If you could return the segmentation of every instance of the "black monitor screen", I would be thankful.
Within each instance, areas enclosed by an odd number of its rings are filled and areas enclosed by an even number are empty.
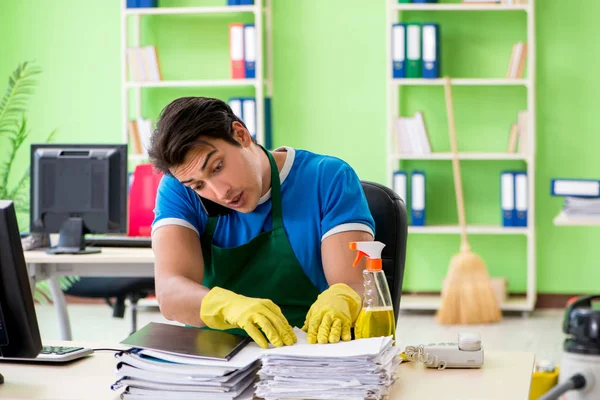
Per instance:
[[[42,348],[41,340],[35,311],[33,298],[22,247],[20,235],[17,224],[15,209],[12,201],[0,200],[0,357],[33,358],[37,357]]]
[[[83,235],[87,233],[125,233],[127,229],[127,145],[113,144],[76,145],[34,144],[31,148],[31,187],[30,228],[32,232],[60,233],[59,244],[63,252],[81,252],[84,242]]]

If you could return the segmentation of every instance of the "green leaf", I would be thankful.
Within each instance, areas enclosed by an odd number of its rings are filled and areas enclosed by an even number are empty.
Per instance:
[[[7,87],[4,95],[0,101],[0,135],[6,133],[15,134],[15,128],[19,123],[24,112],[26,112],[28,100],[32,94],[36,83],[35,76],[42,71],[34,62],[27,61],[18,65],[15,70],[9,78]]]

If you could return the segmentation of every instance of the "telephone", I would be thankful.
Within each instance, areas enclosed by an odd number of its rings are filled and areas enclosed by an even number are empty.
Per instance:
[[[412,346],[406,346],[404,353],[405,360],[423,362],[428,368],[436,368],[440,370],[447,368],[480,368],[483,364],[484,355],[480,335],[472,333],[459,333],[457,342],[445,342],[431,343],[426,345]]]

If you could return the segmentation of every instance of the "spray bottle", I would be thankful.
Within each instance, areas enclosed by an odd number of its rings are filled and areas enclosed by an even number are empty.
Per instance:
[[[392,301],[386,277],[382,268],[381,252],[385,245],[377,241],[369,241],[365,242],[350,242],[350,249],[359,251],[353,264],[354,268],[363,257],[367,257],[366,268],[363,272],[364,284],[363,304],[355,325],[355,335],[356,339],[373,337],[388,336],[392,335],[395,340],[395,319]]]

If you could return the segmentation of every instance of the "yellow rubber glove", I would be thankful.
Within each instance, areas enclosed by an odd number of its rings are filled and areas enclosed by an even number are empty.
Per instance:
[[[307,334],[307,341],[311,344],[317,343],[321,344],[330,343],[338,343],[340,340],[347,341],[351,340],[351,334],[350,330],[359,314],[361,307],[361,298],[355,291],[346,284],[339,283],[331,286],[320,294],[309,310],[303,327],[302,328]]]
[[[296,336],[280,308],[269,299],[247,297],[219,287],[213,287],[203,299],[200,312],[200,317],[208,327],[221,330],[239,328],[245,330],[252,339],[260,346],[264,348],[268,348],[268,343],[264,336],[276,347],[280,347],[284,345],[293,345],[297,340]]]

